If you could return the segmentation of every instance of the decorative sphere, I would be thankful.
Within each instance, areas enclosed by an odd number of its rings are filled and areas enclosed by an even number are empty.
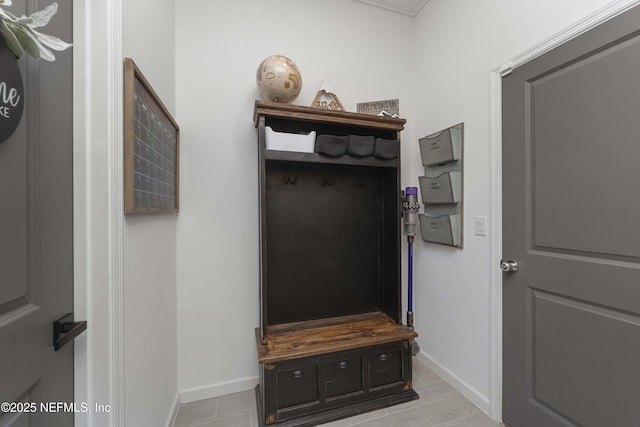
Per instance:
[[[285,103],[293,101],[299,95],[302,85],[302,80],[300,72],[295,63],[290,59],[281,55],[272,55],[263,60],[257,70],[256,83],[263,100]]]

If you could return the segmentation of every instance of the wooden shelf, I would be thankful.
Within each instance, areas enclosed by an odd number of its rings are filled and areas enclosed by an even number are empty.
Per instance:
[[[380,129],[386,129],[396,131],[400,131],[404,129],[405,119],[381,117],[373,115],[358,113],[339,111],[325,110],[304,106],[260,101],[256,101],[254,112],[254,125],[258,127],[258,116],[279,117],[296,120],[309,121],[316,123],[342,124]]]
[[[262,343],[259,329],[256,329],[256,341],[259,359],[259,363],[269,363],[335,352],[400,341],[412,341],[417,335],[411,328],[397,323],[385,314],[376,312],[355,315],[336,317],[310,321],[296,322],[271,326],[267,327],[267,334],[266,343]]]

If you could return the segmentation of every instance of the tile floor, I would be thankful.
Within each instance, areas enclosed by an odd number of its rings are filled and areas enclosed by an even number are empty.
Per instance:
[[[414,358],[413,363],[413,382],[414,388],[420,396],[418,400],[324,424],[325,427],[502,427],[502,424],[494,422],[462,395],[421,362]],[[254,390],[242,392],[180,405],[174,427],[258,427]]]

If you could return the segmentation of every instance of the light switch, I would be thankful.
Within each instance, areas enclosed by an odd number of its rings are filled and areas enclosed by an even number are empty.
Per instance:
[[[484,216],[476,216],[475,219],[475,235],[480,236],[487,236],[486,224],[487,218]]]

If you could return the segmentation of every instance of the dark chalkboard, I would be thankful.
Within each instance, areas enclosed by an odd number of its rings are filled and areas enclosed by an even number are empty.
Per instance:
[[[151,86],[132,59],[125,58],[124,81],[124,173],[125,213],[162,213],[178,211],[179,177],[179,127]]]

